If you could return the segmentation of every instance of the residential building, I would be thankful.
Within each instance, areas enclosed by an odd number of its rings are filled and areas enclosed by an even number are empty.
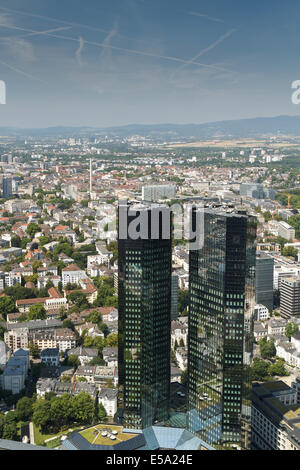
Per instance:
[[[67,328],[59,328],[55,330],[56,347],[59,349],[60,352],[65,352],[72,349],[76,347],[76,335],[71,329]]]
[[[118,391],[117,389],[109,388],[103,388],[99,391],[98,396],[98,402],[102,404],[108,416],[113,417],[116,415],[117,411],[117,403]]]
[[[172,321],[171,324],[171,347],[174,349],[177,342],[177,346],[187,346],[188,326],[179,321]]]
[[[52,366],[58,366],[59,364],[59,349],[57,348],[49,348],[41,351],[40,356],[41,362],[42,362],[47,365]]]
[[[28,328],[21,328],[19,329],[6,331],[4,334],[4,339],[5,343],[10,349],[13,353],[17,350],[20,349],[27,349],[28,347]]]
[[[69,283],[70,284],[79,284],[80,279],[84,279],[87,278],[85,271],[80,268],[75,264],[71,264],[66,267],[62,269],[62,282],[63,286],[65,286]]]
[[[98,356],[98,350],[95,348],[86,348],[81,346],[76,348],[71,349],[67,352],[68,356],[74,355],[77,356],[82,366],[83,365],[87,365],[93,359]]]

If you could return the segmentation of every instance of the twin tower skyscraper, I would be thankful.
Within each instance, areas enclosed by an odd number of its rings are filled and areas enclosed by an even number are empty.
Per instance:
[[[191,214],[191,228],[195,238],[201,233],[201,241],[195,244],[191,239],[189,255],[189,297],[188,374],[186,428],[217,449],[237,447],[246,449],[250,447],[251,413],[251,395],[250,366],[252,358],[253,326],[253,313],[255,301],[256,219],[242,212],[192,207]],[[171,297],[173,212],[168,206],[156,204],[130,204],[124,202],[119,204],[118,232],[119,347],[119,418],[125,428],[142,429],[155,425],[168,425],[170,405]]]

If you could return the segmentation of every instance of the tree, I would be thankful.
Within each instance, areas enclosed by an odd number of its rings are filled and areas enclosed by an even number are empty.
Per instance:
[[[73,291],[75,292],[71,292],[68,297],[68,301],[75,305],[80,309],[86,309],[90,307],[89,302],[88,302],[86,297],[85,294],[79,291]]]
[[[21,322],[25,322],[28,321],[27,315],[26,313],[22,313],[18,318],[17,321],[21,323]]]
[[[32,222],[28,224],[26,231],[29,235],[31,237],[31,241],[33,239],[36,233],[41,231],[41,229],[38,224]]]
[[[28,315],[28,320],[43,320],[47,318],[46,311],[43,305],[39,303],[36,304],[31,306]]]
[[[272,220],[272,215],[270,211],[267,211],[263,213],[263,214],[265,221],[266,222],[267,222],[271,220]]]
[[[94,414],[94,403],[90,395],[86,392],[80,392],[74,399],[74,417],[77,421],[81,423],[88,424],[92,422]]]
[[[107,417],[107,414],[105,409],[102,403],[99,403],[98,406],[98,417],[100,421],[101,422],[105,422]]]
[[[10,296],[5,296],[7,295],[0,297],[0,311],[6,320],[7,315],[11,313],[16,312],[16,309],[14,301]]]
[[[269,373],[270,371],[270,375],[275,376],[288,376],[289,374],[285,368],[285,363],[283,359],[279,359],[276,363],[271,365],[270,368]]]
[[[181,313],[188,307],[189,301],[189,291],[187,290],[178,289],[178,309],[179,313]]]
[[[68,365],[75,367],[78,367],[80,364],[80,362],[77,356],[75,355],[72,355],[68,356],[68,361],[67,359]]]
[[[262,380],[269,375],[269,372],[270,364],[256,357],[253,359],[253,363],[251,369],[252,380]]]
[[[98,365],[102,366],[105,365],[105,361],[99,356],[98,356],[94,358],[89,362],[89,365]]]
[[[175,363],[176,361],[176,357],[175,353],[173,349],[171,349],[170,354],[170,359],[171,363]]]
[[[110,335],[106,338],[106,346],[109,347],[114,347],[118,346],[118,335],[119,334],[115,333]]]
[[[184,386],[186,386],[188,381],[188,371],[187,369],[183,371],[181,377],[181,384]]]
[[[104,302],[104,306],[108,306],[107,307],[111,306],[117,308],[118,306],[118,297],[116,296],[110,296],[106,297],[106,298]]]
[[[51,399],[50,404],[51,402],[50,411],[50,416],[52,427],[53,428],[59,429],[63,426],[72,422],[72,418],[74,414],[74,398],[69,394],[64,394],[60,397],[55,397]]]
[[[40,357],[40,353],[38,345],[31,342],[29,344],[29,350],[32,357],[33,358],[35,359]]]
[[[18,433],[17,426],[15,422],[11,422],[13,423],[6,424],[4,425],[3,430],[2,436],[3,438],[4,439],[16,441],[18,440]]]
[[[4,337],[4,334],[6,330],[5,327],[4,327],[0,325],[0,341],[3,341]]]
[[[12,237],[11,242],[11,247],[21,247],[21,240],[19,236],[17,235],[16,235]]]
[[[98,325],[99,329],[103,332],[104,336],[107,337],[109,333],[109,329],[107,325],[108,324],[102,323],[104,322],[99,322]]]
[[[88,316],[87,321],[92,323],[97,324],[101,322],[102,322],[102,317],[100,313],[96,310],[95,310]]]
[[[298,250],[295,248],[291,246],[285,246],[282,251],[282,254],[283,256],[292,257],[296,260],[298,259]]]
[[[73,322],[71,320],[67,319],[66,318],[63,322],[62,327],[65,328],[72,329],[70,330],[75,331],[75,327]]]
[[[16,408],[16,412],[19,420],[22,421],[28,421],[31,416],[33,412],[33,399],[28,397],[22,397],[17,403]]]
[[[42,430],[46,430],[47,427],[51,421],[51,417],[50,413],[51,407],[51,401],[40,398],[34,403],[33,408],[33,415],[32,419],[34,424],[37,426],[41,427]]]
[[[21,243],[21,247],[22,249],[26,249],[27,244],[30,243],[30,239],[26,237],[23,237]]]
[[[39,239],[40,246],[42,247],[47,244],[50,243],[51,239],[50,237],[42,235]]]
[[[41,267],[42,267],[42,262],[39,260],[37,260],[33,262],[32,265],[33,271],[35,275],[37,273],[37,269]]]
[[[293,322],[289,322],[286,326],[285,333],[286,337],[290,340],[291,340],[291,336],[299,332],[299,328],[297,324]]]
[[[272,339],[268,341],[266,338],[263,338],[259,343],[261,357],[264,359],[269,359],[276,356],[276,348],[274,342],[274,340]]]

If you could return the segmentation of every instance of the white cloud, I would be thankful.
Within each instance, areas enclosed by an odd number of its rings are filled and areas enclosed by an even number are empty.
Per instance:
[[[85,64],[84,63],[82,59],[82,52],[84,48],[84,41],[83,37],[80,36],[79,39],[79,46],[75,53],[76,59],[78,63],[81,67]]]
[[[7,49],[8,55],[13,56],[17,60],[24,62],[31,62],[35,60],[34,52],[32,44],[24,39],[22,38],[12,37],[4,39],[4,44]]]
[[[224,20],[219,18],[208,16],[210,15],[198,13],[197,12],[189,11],[188,14],[193,16],[202,17],[207,19],[211,21],[217,22],[224,23]]]

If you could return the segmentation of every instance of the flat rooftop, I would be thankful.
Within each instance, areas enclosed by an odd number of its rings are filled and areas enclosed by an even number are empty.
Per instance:
[[[99,424],[82,431],[79,434],[87,440],[91,444],[108,446],[112,446],[118,443],[129,440],[136,436],[136,434],[128,433],[129,432],[124,433],[122,426],[107,425],[103,424]],[[112,435],[112,431],[117,432],[114,440],[110,439],[110,435]],[[108,435],[106,437],[102,436],[105,431]]]

